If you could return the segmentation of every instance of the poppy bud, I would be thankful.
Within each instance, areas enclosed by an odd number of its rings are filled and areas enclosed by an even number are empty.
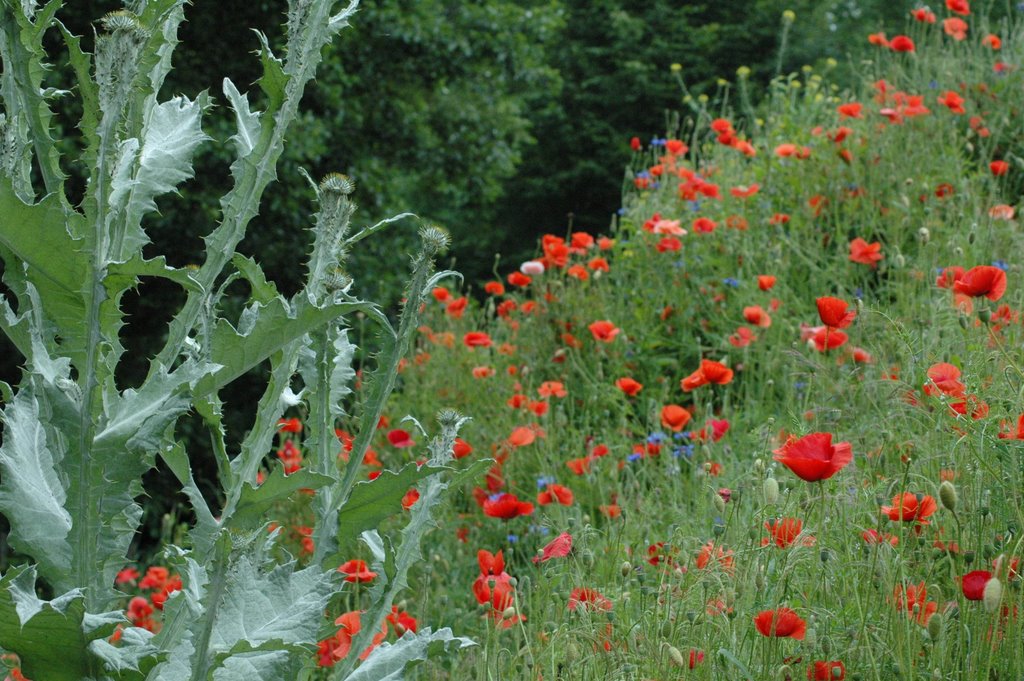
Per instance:
[[[894,259],[894,265],[898,268],[903,268],[905,265],[905,257],[899,252]]]
[[[627,577],[632,571],[632,566],[629,561],[624,561],[620,567],[620,571],[623,577]]]
[[[581,561],[588,569],[593,567],[595,560],[594,554],[591,550],[586,550],[581,553]]]
[[[712,501],[715,508],[718,513],[724,513],[726,506],[726,502],[718,492],[712,492]]]
[[[762,488],[765,504],[772,505],[778,501],[779,495],[779,485],[777,480],[773,477],[769,477],[764,480]]]
[[[958,500],[958,495],[955,486],[949,481],[947,480],[942,482],[939,488],[939,497],[942,504],[947,510],[955,511]]]
[[[958,319],[959,325],[965,330],[969,328],[969,323],[966,316],[961,314]]]
[[[512,588],[516,588],[518,585],[518,579],[515,577],[510,577],[508,581],[508,583]],[[506,554],[510,554],[511,552],[512,551],[506,550]]]
[[[666,649],[668,653],[669,657],[674,665],[678,667],[683,667],[685,664],[683,657],[681,653],[678,649],[673,646],[666,644]]]
[[[502,614],[502,619],[509,619],[514,618],[517,612],[515,606],[510,606],[505,608]]]
[[[932,641],[938,641],[942,634],[944,621],[942,616],[936,613],[930,617],[927,623],[927,631]]]
[[[788,24],[792,24],[795,20],[796,16],[794,11],[786,9],[782,14],[782,18],[784,23]]]
[[[805,633],[804,644],[808,647],[813,649],[816,644],[817,640],[816,635],[816,629],[812,628],[808,628]]]
[[[576,661],[580,656],[580,652],[578,646],[574,642],[570,641],[566,647],[566,657],[567,661],[572,662]]]
[[[921,227],[918,231],[918,237],[919,241],[923,244],[927,244],[930,239],[930,231],[925,227]]]
[[[982,598],[984,606],[987,612],[993,612],[997,610],[1002,599],[1003,591],[1003,587],[1001,581],[996,577],[992,577],[985,585]]]

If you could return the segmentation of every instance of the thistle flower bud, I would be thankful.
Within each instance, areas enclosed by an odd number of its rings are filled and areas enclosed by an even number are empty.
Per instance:
[[[1003,586],[998,577],[992,577],[985,585],[982,601],[987,612],[993,612],[997,610],[1001,602],[1003,593]]]
[[[443,228],[436,226],[426,226],[421,229],[419,233],[421,239],[425,250],[429,256],[433,256],[443,252],[447,249],[450,244],[450,238],[447,232]]]
[[[336,193],[347,196],[353,193],[355,189],[355,184],[348,176],[338,173],[330,173],[321,180],[318,191],[326,193]]]
[[[141,38],[148,37],[148,33],[142,25],[137,14],[126,10],[119,10],[105,15],[100,21],[101,25],[107,32],[112,33],[125,32],[133,34]]]
[[[948,511],[955,511],[958,501],[958,495],[955,487],[951,481],[946,480],[942,482],[939,488],[939,497],[942,504]]]

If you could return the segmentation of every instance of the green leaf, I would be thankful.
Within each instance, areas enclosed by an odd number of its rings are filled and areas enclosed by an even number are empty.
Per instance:
[[[89,648],[91,654],[102,663],[106,672],[119,681],[141,681],[146,678],[146,674],[166,655],[152,644],[153,632],[136,627],[128,627],[123,629],[120,640],[116,646],[103,639],[98,639],[91,642]]]
[[[15,549],[36,559],[49,579],[64,574],[71,569],[72,549],[67,539],[72,527],[72,517],[65,508],[66,490],[59,477],[57,467],[64,455],[64,451],[51,449],[43,426],[39,403],[31,390],[23,388],[3,411],[4,431],[3,445],[0,449],[0,509],[11,524],[10,541]]]
[[[188,497],[196,517],[196,523],[189,532],[196,554],[202,557],[209,556],[218,535],[220,525],[211,512],[194,479],[185,449],[182,443],[178,442],[161,450],[161,457],[172,471],[182,485],[183,490]]]
[[[732,651],[721,647],[717,652],[718,657],[725,662],[727,662],[737,669],[743,676],[743,678],[752,678],[754,676]]]
[[[174,268],[167,265],[165,256],[158,256],[148,260],[136,255],[126,262],[114,263],[109,266],[107,270],[108,275],[103,282],[112,296],[123,291],[132,286],[138,277],[156,277],[175,282],[188,291],[202,292],[201,285],[194,279],[191,270]]]
[[[309,662],[304,658],[311,655],[308,651],[298,651],[291,649],[264,650],[267,646],[247,651],[243,645],[230,653],[219,657],[219,664],[212,672],[212,681],[279,681],[283,679],[297,679],[302,670]]]
[[[52,681],[79,681],[91,677],[88,647],[90,642],[108,637],[119,622],[125,622],[123,613],[117,612],[89,615],[85,611],[84,596],[80,590],[73,590],[49,601],[40,600],[36,595],[36,569],[23,567],[11,570],[0,579],[0,637],[4,650],[19,655],[22,670],[28,678]]]
[[[86,342],[86,306],[84,290],[92,279],[90,256],[83,250],[84,242],[78,237],[85,229],[84,217],[66,206],[57,195],[50,195],[35,205],[29,205],[17,198],[8,178],[0,178],[0,242],[20,263],[7,263],[8,268],[24,268],[26,277],[37,289],[44,314],[56,325],[64,352],[78,368],[83,365]]]
[[[302,489],[318,489],[334,482],[333,478],[304,469],[285,476],[283,467],[277,465],[262,484],[256,487],[247,482],[243,485],[241,494],[235,511],[226,523],[230,527],[247,530],[254,530],[266,524],[269,519],[267,513],[275,504],[286,500],[293,494]]]
[[[227,584],[210,640],[210,648],[216,653],[230,651],[239,641],[244,641],[254,648],[273,641],[297,645],[314,643],[324,611],[335,588],[332,582],[333,572],[324,572],[315,565],[296,572],[292,564],[279,566],[267,573],[262,572],[247,556],[237,558],[229,572]]]
[[[334,354],[330,376],[329,398],[330,414],[335,417],[341,417],[346,415],[343,405],[344,398],[353,392],[350,387],[357,375],[352,367],[356,346],[348,341],[348,329],[343,329],[338,332],[333,344]]]
[[[340,511],[337,537],[340,543],[351,542],[364,531],[377,528],[384,520],[402,511],[401,502],[406,493],[420,481],[429,476],[453,469],[426,465],[419,466],[415,463],[409,463],[398,472],[384,471],[375,480],[360,482],[353,486],[351,494]],[[333,558],[340,563],[340,554]],[[331,565],[332,561],[325,563]]]
[[[253,259],[237,253],[232,257],[232,262],[243,277],[251,286],[251,299],[262,304],[268,304],[280,295],[275,285],[267,280],[260,266]]]
[[[251,112],[247,96],[239,92],[234,84],[229,78],[225,78],[222,85],[224,93],[228,99],[235,113],[237,128],[237,132],[229,139],[235,145],[237,159],[243,159],[249,156],[257,146],[261,133],[260,112]],[[231,169],[234,171],[234,164]]]
[[[219,320],[211,335],[210,344],[211,361],[223,365],[221,369],[206,376],[196,387],[195,394],[201,396],[214,391],[229,383],[285,346],[309,332],[347,313],[376,310],[376,306],[361,301],[351,302],[337,302],[321,307],[314,306],[298,295],[293,312],[283,299],[278,298],[265,305],[252,304],[243,314],[237,330],[226,320]]]
[[[111,213],[118,215],[121,225],[113,232],[119,236],[120,242],[113,245],[109,257],[115,261],[123,261],[141,253],[141,247],[150,241],[140,226],[143,215],[156,209],[155,198],[174,189],[193,175],[191,159],[196,147],[210,138],[204,134],[201,127],[202,114],[209,101],[204,92],[194,100],[177,97],[153,107],[145,125],[142,140],[131,138],[121,143],[112,178],[108,203]]]
[[[400,639],[393,644],[385,642],[376,647],[369,656],[345,681],[401,681],[404,677],[407,666],[413,662],[425,660],[432,654],[446,653],[453,654],[462,649],[477,645],[472,639],[454,636],[450,628],[445,627],[433,633],[429,626],[418,632],[407,631]]]

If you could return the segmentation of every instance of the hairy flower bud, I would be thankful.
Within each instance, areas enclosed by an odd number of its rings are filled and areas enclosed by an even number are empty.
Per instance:
[[[765,503],[769,505],[773,505],[778,501],[779,495],[779,485],[777,480],[773,477],[767,477],[764,481],[762,487],[762,491]]]
[[[1003,594],[1003,589],[1002,582],[996,577],[992,577],[985,585],[982,600],[985,608],[987,612],[995,612],[998,608],[1001,602]]]
[[[939,497],[942,504],[947,510],[955,511],[958,501],[958,495],[955,487],[951,481],[947,480],[942,482],[939,488]]]

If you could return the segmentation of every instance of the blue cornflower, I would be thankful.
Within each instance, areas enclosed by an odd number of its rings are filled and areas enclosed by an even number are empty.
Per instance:
[[[1008,271],[1010,265],[1006,261],[1002,260],[995,260],[992,262],[992,266],[996,267],[1004,271]]]
[[[723,278],[723,283],[731,287],[736,288],[740,286],[740,282],[736,279],[731,277]]]
[[[627,456],[627,460],[630,462],[634,462],[642,458],[642,454],[638,453],[634,453]]]
[[[663,443],[667,438],[666,434],[660,431],[656,431],[647,436],[646,440],[648,444],[654,444],[659,445]]]
[[[541,476],[537,478],[537,484],[538,490],[542,490],[550,484],[556,482],[556,479],[552,476]]]

